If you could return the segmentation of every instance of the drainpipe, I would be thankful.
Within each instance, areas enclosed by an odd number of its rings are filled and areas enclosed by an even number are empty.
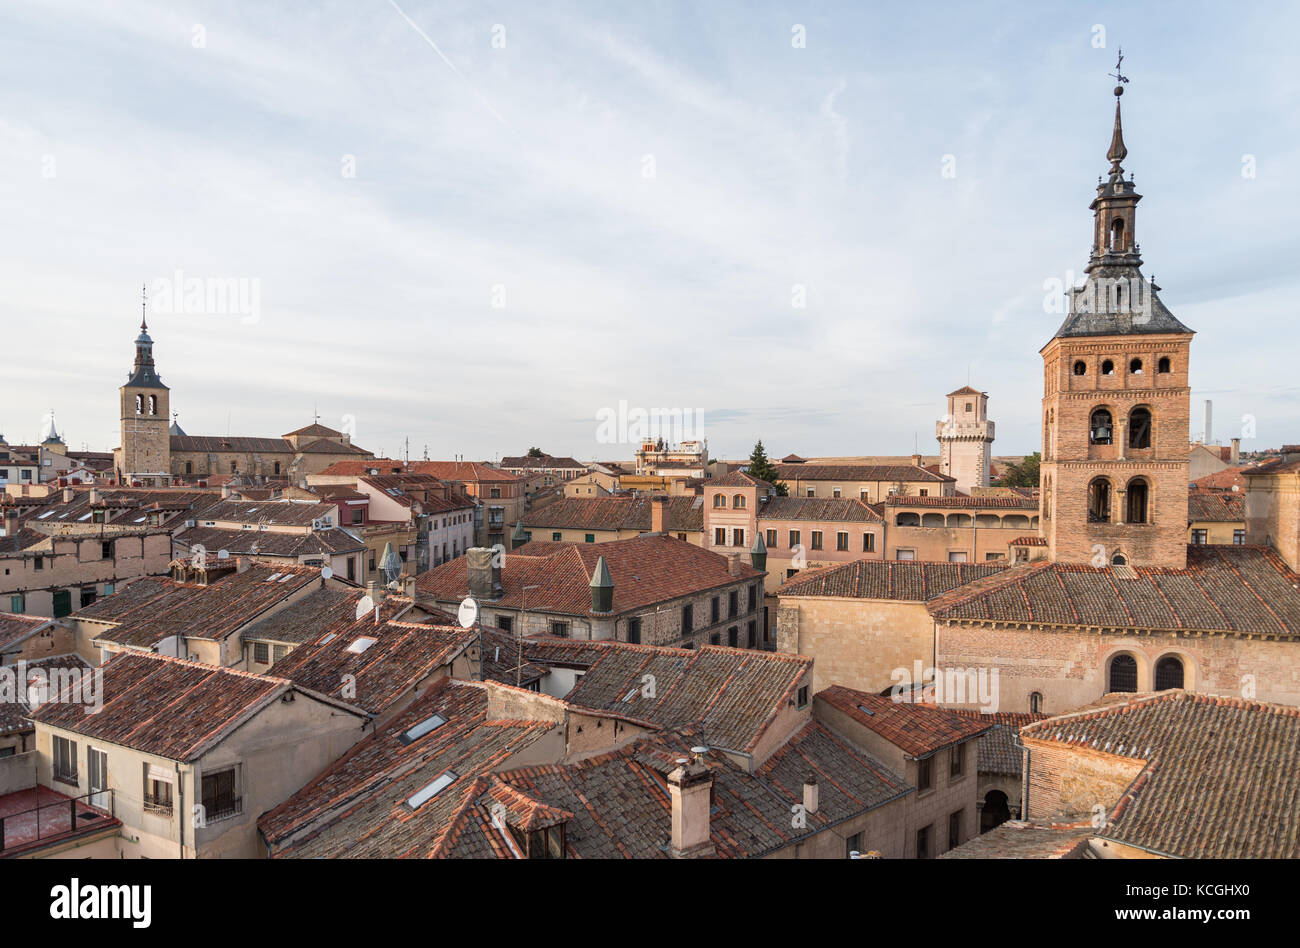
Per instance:
[[[174,766],[176,781],[176,792],[179,810],[178,829],[180,852],[180,859],[184,860],[184,818],[185,814],[183,790],[183,785],[179,768],[179,763],[175,761]]]

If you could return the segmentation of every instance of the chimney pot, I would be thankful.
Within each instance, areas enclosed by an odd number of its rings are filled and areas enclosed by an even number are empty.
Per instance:
[[[742,571],[741,555],[738,553],[726,553],[727,561],[728,571],[731,576],[736,577],[740,575]]]
[[[659,534],[666,533],[666,516],[668,504],[668,497],[661,495],[655,495],[651,501],[651,532]]]
[[[75,492],[72,487],[68,486],[63,488],[62,497],[63,502],[71,502],[75,496]]]
[[[807,813],[817,813],[819,802],[819,790],[815,775],[810,773],[806,779],[803,786],[803,805]]]
[[[711,855],[713,849],[711,841],[710,812],[712,799],[713,773],[701,762],[693,763],[682,757],[667,779],[671,802],[671,850],[674,858]]]

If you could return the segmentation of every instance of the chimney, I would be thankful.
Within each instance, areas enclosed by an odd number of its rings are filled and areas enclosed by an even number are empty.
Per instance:
[[[1240,460],[1240,438],[1232,438],[1230,441],[1230,463],[1234,465],[1238,464]]]
[[[236,558],[236,572],[241,573],[246,572],[249,568],[251,564],[251,559],[241,556]]]
[[[756,540],[750,551],[751,563],[754,569],[764,572],[766,568],[767,550],[762,532],[756,530]]]
[[[741,555],[738,553],[726,553],[728,571],[731,576],[737,577],[741,574],[742,568]]]
[[[501,567],[494,548],[475,547],[467,551],[467,565],[469,592],[472,597],[479,600],[496,600],[504,593],[501,581]]]
[[[671,802],[671,855],[675,858],[688,858],[713,855],[710,831],[710,814],[713,780],[713,774],[703,762],[679,758],[676,769],[669,773],[667,779]]]
[[[922,456],[918,453],[911,454],[911,465],[915,467],[920,467],[921,465]]]
[[[592,611],[596,613],[609,613],[613,611],[613,604],[614,584],[604,557],[600,556],[597,561],[590,583]]]
[[[88,494],[88,500],[91,505],[97,504],[100,500],[100,496],[97,488],[91,487]]]
[[[13,507],[9,507],[4,510],[3,519],[4,535],[10,537],[14,536],[18,531],[18,510]]]
[[[366,595],[370,597],[375,604],[382,602],[386,595],[387,590],[386,586],[373,579],[366,583]]]
[[[651,498],[651,533],[666,534],[666,518],[668,503],[668,497],[661,495],[656,495]]]
[[[222,499],[229,499],[231,496],[231,490],[230,485],[227,483],[222,485],[221,491],[221,495]]]
[[[64,503],[70,502],[74,499],[75,493],[74,489],[69,486],[63,488],[62,495],[62,499]]]
[[[810,772],[803,785],[803,805],[806,813],[814,814],[818,811],[819,797],[819,790],[815,775]]]

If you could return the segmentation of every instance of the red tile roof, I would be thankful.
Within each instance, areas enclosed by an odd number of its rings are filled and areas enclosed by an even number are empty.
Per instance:
[[[928,482],[937,483],[956,482],[954,477],[931,472],[921,467],[908,465],[832,464],[800,463],[796,464],[777,464],[776,469],[781,480],[858,482],[862,481],[899,482]]]
[[[893,697],[870,694],[834,684],[818,693],[814,698],[824,702],[880,736],[912,757],[927,757],[946,747],[967,741],[984,734],[993,727],[993,722],[971,718],[931,704],[913,701],[895,701]]]
[[[998,574],[1008,567],[996,564],[942,563],[919,561],[859,560],[800,573],[783,584],[777,594],[783,597],[807,596],[870,599],[882,599],[924,602],[980,579]]]
[[[1293,764],[1300,743],[1300,708],[1177,691],[1131,697],[1123,702],[1051,718],[1022,728],[1022,740],[1145,762],[1144,768],[1109,813],[1106,825],[1095,833],[1099,836],[1173,858],[1300,858],[1300,819],[1296,818],[1300,789],[1300,772]]]
[[[1190,490],[1188,496],[1188,522],[1241,522],[1244,527],[1245,515],[1245,493],[1202,490]]]
[[[604,557],[614,582],[613,610],[616,614],[644,609],[660,603],[759,578],[763,574],[742,562],[736,576],[730,575],[727,558],[668,536],[650,534],[598,544],[574,544],[546,557],[507,554],[501,573],[504,596],[491,602],[493,606],[585,616],[591,612],[590,581],[598,558]],[[436,603],[457,603],[469,593],[466,559],[462,557],[429,569],[417,577],[418,598]],[[524,591],[526,586],[540,587],[528,590],[526,603]]]
[[[758,507],[758,521],[771,520],[883,523],[877,508],[856,498],[813,498],[788,496],[772,498]]]
[[[1082,627],[1092,629],[1186,631],[1291,638],[1300,635],[1300,579],[1272,550],[1245,546],[1189,546],[1187,569],[1126,566],[1101,568],[1044,561],[1012,567],[975,585],[957,588],[930,603],[929,610],[937,620],[952,622],[1012,622],[1057,627]]]
[[[653,499],[645,496],[613,496],[603,497],[558,499],[523,516],[523,524],[529,529],[635,530],[647,532],[651,529]],[[702,498],[693,496],[667,498],[665,513],[665,528],[670,532],[700,532],[703,528]]]

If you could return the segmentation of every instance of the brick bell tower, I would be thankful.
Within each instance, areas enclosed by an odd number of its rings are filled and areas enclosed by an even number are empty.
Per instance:
[[[128,485],[137,480],[144,486],[166,486],[170,481],[169,390],[157,373],[152,352],[153,341],[148,333],[144,310],[148,302],[142,302],[142,321],[139,335],[135,341],[135,360],[127,382],[120,389],[121,423],[121,447],[115,459],[119,482]]]
[[[1041,470],[1041,526],[1051,561],[1082,564],[1186,567],[1190,408],[1189,359],[1193,331],[1180,322],[1155,295],[1158,288],[1142,274],[1135,224],[1137,195],[1131,174],[1125,181],[1121,161],[1128,155],[1123,140],[1119,98],[1127,81],[1117,67],[1116,106],[1113,135],[1107,157],[1111,166],[1090,206],[1094,214],[1093,246],[1083,285],[1069,289],[1069,314],[1053,338],[1040,350],[1044,362],[1043,443]]]

